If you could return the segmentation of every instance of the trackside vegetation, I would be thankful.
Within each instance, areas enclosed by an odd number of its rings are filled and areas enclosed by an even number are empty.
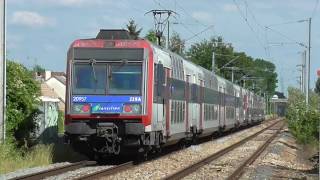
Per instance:
[[[293,88],[289,88],[288,91],[289,95],[288,102],[288,106],[287,113],[286,117],[288,121],[288,125],[291,132],[297,139],[299,143],[306,144],[319,144],[319,136],[320,114],[320,110],[319,112],[320,104],[320,96],[314,92],[310,92],[310,105],[308,109],[305,102],[305,96],[300,90]]]
[[[7,61],[7,106],[6,117],[6,141],[2,145],[0,142],[0,174],[2,174],[14,171],[18,169],[47,165],[55,162],[80,160],[85,158],[76,153],[68,146],[61,144],[53,144],[45,145],[41,144],[37,145],[33,145],[32,141],[33,139],[32,135],[36,128],[35,117],[40,113],[38,109],[39,106],[40,86],[38,82],[34,80],[33,75],[34,71],[29,69],[18,63],[11,61]],[[63,112],[59,112],[59,124],[63,125]],[[63,132],[63,126],[60,126],[59,132]]]

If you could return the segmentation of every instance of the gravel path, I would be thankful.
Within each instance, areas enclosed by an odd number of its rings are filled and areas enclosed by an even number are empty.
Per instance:
[[[273,122],[274,121],[263,124],[238,132],[232,134],[225,137],[221,138],[195,146],[192,146],[183,150],[175,152],[161,158],[144,163],[126,171],[123,171],[117,174],[103,178],[102,179],[149,179],[160,179],[174,172],[206,157],[218,151],[239,141],[244,138],[249,136],[260,130]]]

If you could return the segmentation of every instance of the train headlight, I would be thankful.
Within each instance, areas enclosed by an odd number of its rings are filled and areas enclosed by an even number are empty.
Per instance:
[[[123,107],[123,111],[124,113],[128,113],[139,114],[141,111],[141,105],[139,104],[125,104]]]
[[[76,113],[90,113],[91,106],[89,105],[91,104],[73,104],[73,112]]]

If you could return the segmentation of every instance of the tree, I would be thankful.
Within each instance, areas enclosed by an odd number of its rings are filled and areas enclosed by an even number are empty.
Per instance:
[[[315,92],[319,95],[320,95],[320,78],[319,76],[316,82],[315,88]]]
[[[138,26],[133,19],[132,20],[131,18],[126,26],[130,36],[134,39],[138,39],[140,34],[142,30],[142,28],[138,29],[137,26]]]
[[[180,35],[178,33],[174,32],[170,39],[170,44],[169,48],[171,51],[181,55],[185,54],[184,53],[185,45],[185,41],[181,39]]]
[[[209,70],[212,70],[212,55],[214,51],[215,53],[215,65],[216,71],[234,58],[232,58],[233,54],[233,48],[224,44],[221,37],[216,38],[212,38],[209,40],[204,40],[198,43],[193,44],[187,52],[187,56],[190,57],[191,61]],[[220,70],[216,72],[221,75],[224,75],[227,71],[224,69],[220,69]]]
[[[158,39],[154,30],[149,30],[145,37],[146,39],[155,44],[158,45]],[[162,36],[160,42],[161,40],[160,46],[163,47],[165,46],[165,42],[166,40],[164,36]]]
[[[234,71],[234,82],[243,85],[243,80],[241,80],[241,77],[246,76],[251,77],[255,80],[246,80],[246,88],[253,87],[253,91],[257,92],[261,90],[263,92],[267,92],[267,94],[273,94],[275,90],[277,81],[277,75],[275,71],[275,67],[273,63],[267,61],[262,59],[255,59],[247,55],[243,52],[234,52],[233,47],[225,42],[224,44],[222,37],[212,38],[209,40],[204,40],[198,43],[192,44],[190,48],[187,52],[188,57],[195,63],[209,70],[213,69],[212,68],[212,53],[215,52],[215,72],[219,75],[227,79],[231,80],[232,72],[229,67],[235,67],[238,69]]]
[[[7,118],[6,120],[7,124],[6,129],[8,140],[12,142],[16,141],[18,144],[23,145],[24,142],[30,138],[30,133],[35,129],[35,125],[34,118],[39,114],[38,108],[39,102],[38,98],[40,94],[40,87],[38,83],[33,78],[32,72],[27,69],[22,65],[12,61],[8,61],[7,66],[7,105],[6,114]]]
[[[44,73],[45,71],[45,69],[41,66],[37,64],[33,67],[33,71],[37,73]]]
[[[276,88],[277,78],[277,74],[275,71],[275,65],[272,63],[262,59],[257,59],[253,61],[253,64],[252,69],[254,70],[253,73],[254,76],[260,78],[260,80],[256,82],[257,87],[259,87],[262,91],[267,93],[268,94],[274,94]]]

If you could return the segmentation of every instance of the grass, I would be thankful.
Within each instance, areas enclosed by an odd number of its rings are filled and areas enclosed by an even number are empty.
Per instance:
[[[57,143],[58,144],[42,145],[37,145],[30,148],[25,148],[17,149],[14,145],[10,144],[0,144],[0,174],[4,174],[6,173],[15,171],[19,169],[28,168],[39,166],[45,166],[53,163],[60,162],[66,162],[64,161],[74,162],[86,159],[87,158],[73,151],[71,147],[65,144]]]
[[[52,163],[52,150],[53,146],[51,145],[39,145],[32,147],[34,148],[26,149],[24,150],[15,148],[14,145],[8,144],[1,144],[0,147],[0,174],[2,174],[14,171],[18,169],[38,166],[42,166],[47,165]]]

